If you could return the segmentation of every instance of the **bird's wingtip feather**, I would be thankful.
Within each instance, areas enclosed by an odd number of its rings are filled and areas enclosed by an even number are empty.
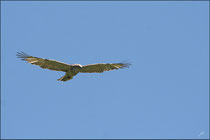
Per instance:
[[[122,62],[121,65],[122,63],[122,67],[120,68],[129,68],[131,66],[131,62]]]
[[[21,51],[19,52],[18,53],[17,51],[16,56],[22,60],[24,60],[29,57],[31,56]]]

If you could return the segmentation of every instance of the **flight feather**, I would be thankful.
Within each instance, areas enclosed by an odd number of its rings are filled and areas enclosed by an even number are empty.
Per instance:
[[[128,63],[98,63],[100,64],[96,64],[84,65],[80,71],[82,73],[101,73],[105,71],[108,71],[121,68],[126,68],[130,66],[130,64]]]
[[[41,68],[53,70],[58,71],[62,71],[66,72],[68,68],[69,70],[70,66],[70,65],[57,61],[53,60],[40,58],[31,56],[23,52],[19,53],[19,51],[17,54],[18,58],[22,58],[20,59],[26,61],[29,63],[40,66]]]

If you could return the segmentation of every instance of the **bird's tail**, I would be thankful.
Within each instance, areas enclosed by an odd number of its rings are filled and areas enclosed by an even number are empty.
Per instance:
[[[64,81],[63,82],[73,79],[73,76],[75,75],[71,75],[67,73],[64,75],[64,76],[56,80],[60,81]]]

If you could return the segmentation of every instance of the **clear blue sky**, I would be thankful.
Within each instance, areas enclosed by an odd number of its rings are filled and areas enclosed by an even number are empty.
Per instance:
[[[1,94],[2,100],[2,138],[142,138],[209,138],[209,132],[209,61],[209,23],[209,2],[127,2],[2,2],[2,40],[1,44],[2,84]],[[64,73],[43,69],[20,60],[16,56],[16,51],[23,51],[31,55],[39,57],[58,60],[70,64],[78,63],[83,65],[94,63],[107,63],[120,62],[128,60],[132,62],[132,66],[128,69],[105,72],[101,74],[79,74],[72,80],[65,83],[56,80],[65,74]]]

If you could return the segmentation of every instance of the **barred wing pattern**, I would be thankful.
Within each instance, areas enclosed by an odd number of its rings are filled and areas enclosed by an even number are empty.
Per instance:
[[[108,71],[121,68],[126,68],[130,66],[130,63],[101,63],[97,64],[93,64],[82,66],[82,69],[79,70],[79,72],[84,73],[101,73],[105,71]]]
[[[66,72],[70,67],[70,65],[60,62],[53,60],[40,58],[31,56],[23,52],[18,52],[17,54],[18,58],[22,58],[20,59],[26,61],[29,63],[40,66],[41,68],[53,70],[57,71],[61,71]]]

